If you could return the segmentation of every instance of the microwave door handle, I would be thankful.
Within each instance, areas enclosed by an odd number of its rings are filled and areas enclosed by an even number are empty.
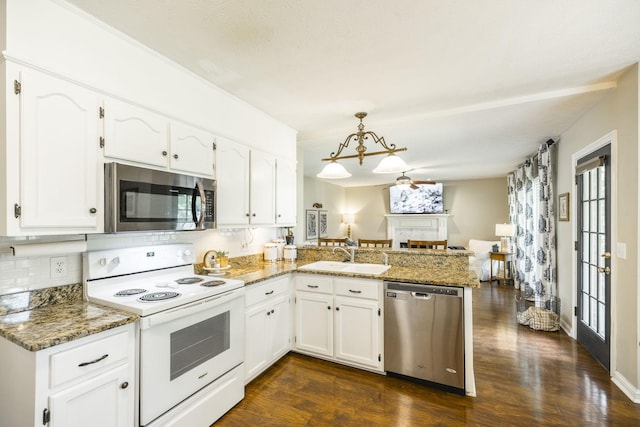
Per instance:
[[[196,229],[200,229],[204,222],[205,218],[206,200],[206,196],[201,182],[198,181],[195,188],[194,188],[192,200],[192,214],[194,223],[196,223]],[[196,214],[196,197],[199,193],[201,199],[200,214],[199,219]]]

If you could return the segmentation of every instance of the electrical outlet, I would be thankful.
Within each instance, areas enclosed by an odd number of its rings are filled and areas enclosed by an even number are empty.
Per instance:
[[[68,270],[68,261],[67,257],[51,257],[50,260],[50,278],[63,278],[67,276]]]

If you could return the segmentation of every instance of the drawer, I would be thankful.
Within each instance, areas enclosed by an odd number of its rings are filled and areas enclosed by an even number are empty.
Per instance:
[[[334,289],[336,295],[378,300],[379,298],[379,291],[382,284],[378,281],[354,279],[348,279],[334,278]]]
[[[127,361],[128,353],[130,347],[129,342],[129,335],[128,330],[123,332],[88,343],[50,356],[50,387],[52,388],[69,381],[99,370],[108,365],[112,365],[117,362],[123,363]]]
[[[245,308],[267,300],[276,296],[290,291],[289,282],[290,280],[289,276],[271,280],[261,283],[247,286],[245,293]]]
[[[333,291],[333,279],[330,277],[319,275],[298,275],[296,278],[296,290],[312,292],[331,294]]]

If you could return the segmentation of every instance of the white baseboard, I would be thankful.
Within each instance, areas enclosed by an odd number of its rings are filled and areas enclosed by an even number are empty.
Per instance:
[[[560,328],[570,337],[574,339],[575,339],[574,331],[573,330],[573,326],[562,319],[560,319]]]
[[[618,372],[614,372],[611,378],[612,382],[634,403],[640,403],[640,389],[636,388],[623,376]]]

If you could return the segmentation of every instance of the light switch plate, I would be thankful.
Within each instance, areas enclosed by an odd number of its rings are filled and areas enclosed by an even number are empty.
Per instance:
[[[616,254],[619,259],[626,259],[626,244],[621,242],[618,242],[616,246]]]

